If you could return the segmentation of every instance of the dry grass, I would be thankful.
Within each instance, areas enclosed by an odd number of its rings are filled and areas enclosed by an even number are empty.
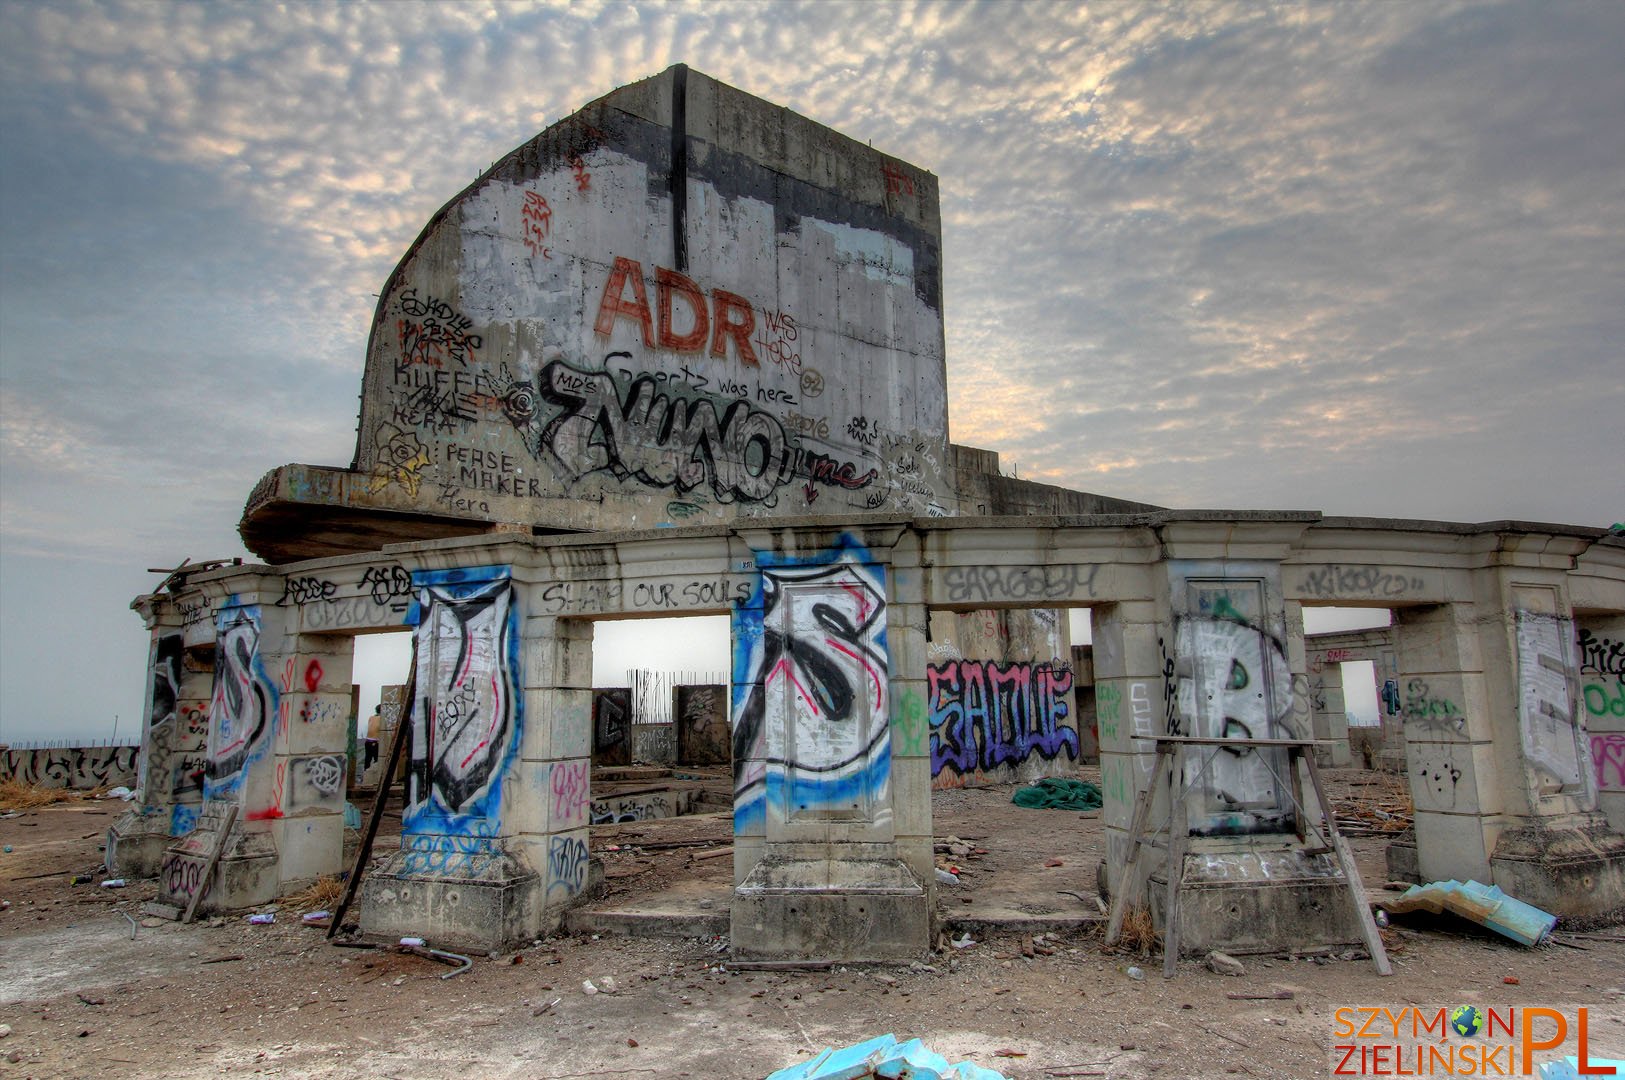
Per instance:
[[[319,878],[306,888],[279,898],[278,902],[280,906],[297,910],[302,913],[323,910],[332,911],[338,904],[343,895],[344,883],[335,876],[328,875]]]
[[[1155,947],[1160,946],[1161,936],[1155,929],[1150,909],[1143,907],[1139,907],[1130,911],[1125,915],[1119,939],[1114,947],[1115,951],[1136,952],[1142,957],[1149,957]]]
[[[0,781],[0,812],[34,809],[58,803],[80,800],[90,793],[61,788],[43,788],[14,779]]]

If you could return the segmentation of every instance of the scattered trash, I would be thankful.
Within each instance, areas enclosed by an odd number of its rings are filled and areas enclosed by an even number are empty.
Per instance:
[[[10,1036],[12,1032],[12,1027],[8,1024],[0,1024],[0,1039],[2,1039]]]
[[[929,1050],[917,1038],[898,1044],[895,1035],[888,1034],[838,1050],[826,1048],[808,1061],[773,1072],[766,1080],[845,1080],[867,1076],[907,1076],[920,1080],[1009,1080],[1003,1074],[965,1061],[951,1066],[946,1058]]]
[[[604,977],[599,980],[598,988],[600,993],[612,994],[616,992],[618,988],[616,981],[613,977]]]
[[[1027,1056],[1027,1052],[1006,1048],[995,1049],[993,1053],[995,1057],[1012,1058],[1018,1058]]]
[[[1245,974],[1246,970],[1241,961],[1227,954],[1217,951],[1210,951],[1205,958],[1206,966],[1215,973],[1227,976],[1240,976]]]
[[[108,888],[124,888],[127,884],[126,880],[122,878],[104,879],[100,884],[101,887]]]
[[[1143,981],[1145,977],[1145,973],[1142,968],[1134,965],[1129,965],[1118,968],[1121,972],[1136,981]]]
[[[964,932],[960,938],[950,940],[950,944],[956,949],[964,949],[974,946],[976,943],[970,936],[968,932]]]
[[[344,828],[359,830],[362,826],[362,817],[360,809],[347,801],[344,805]]]
[[[130,934],[131,941],[137,937],[139,927],[137,921],[128,912],[120,911],[119,914],[123,916],[130,924],[131,929]]]
[[[123,785],[112,788],[100,797],[111,799],[119,799],[127,801],[132,800],[135,796],[135,792],[128,787]]]
[[[318,923],[330,918],[330,912],[326,910],[320,910],[307,913],[302,916],[302,923],[309,924]]]
[[[3,847],[3,853],[9,854],[13,852],[13,846],[8,844]]]
[[[404,947],[413,948],[413,947],[420,948],[426,947],[426,940],[421,937],[403,937],[399,939],[399,944]]]
[[[958,877],[954,874],[942,868],[938,867],[935,872],[936,879],[940,884],[955,885],[961,884]]]
[[[555,997],[554,999],[534,1009],[533,1008],[532,1017],[538,1017],[550,1011],[563,1000],[559,997]]]
[[[1390,920],[1386,911],[1380,908],[1375,913],[1374,917],[1375,925],[1380,928],[1387,928],[1390,924]]]
[[[1393,915],[1419,910],[1439,914],[1447,911],[1484,926],[1526,946],[1534,946],[1547,938],[1556,924],[1556,916],[1509,896],[1498,887],[1485,885],[1473,880],[1463,882],[1452,880],[1414,886],[1397,898],[1380,901],[1380,906]]]
[[[263,925],[275,923],[275,912],[267,912],[265,913],[258,913],[247,916],[246,921],[251,924],[258,925]]]
[[[1252,1001],[1277,1000],[1293,1000],[1295,995],[1292,990],[1281,990],[1269,993],[1260,993],[1256,994],[1250,993],[1227,992],[1225,996],[1229,1000]]]
[[[598,987],[593,983],[591,979],[583,980],[582,987],[584,994],[591,996],[599,993]]]
[[[1511,985],[1515,986],[1520,984],[1519,978],[1514,976],[1507,976],[1503,978],[1503,983],[1506,985]]]
[[[1065,865],[1062,859],[1056,858],[1045,860],[1044,867],[1049,868],[1061,867]]]
[[[1096,810],[1104,806],[1100,786],[1090,782],[1058,777],[1050,777],[1035,781],[1032,785],[1017,790],[1012,797],[1012,802],[1025,808],[1051,808],[1078,811]]]
[[[627,1047],[635,1048],[639,1046],[639,1044],[635,1038],[628,1037],[626,1041]]]

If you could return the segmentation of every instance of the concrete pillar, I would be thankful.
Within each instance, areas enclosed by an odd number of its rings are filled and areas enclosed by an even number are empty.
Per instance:
[[[124,877],[148,877],[158,875],[166,846],[193,830],[200,810],[207,729],[206,717],[212,674],[209,666],[187,649],[179,614],[152,603],[145,608],[152,625],[141,740],[139,748],[136,805],[124,813],[108,830],[105,860],[109,872]]]
[[[1314,739],[1327,741],[1330,745],[1316,748],[1317,762],[1321,767],[1346,767],[1353,763],[1349,739],[1341,660],[1327,656],[1326,650],[1313,650],[1306,647],[1308,700],[1312,711],[1312,729]],[[1298,609],[1301,625],[1301,605],[1289,601],[1288,610]]]
[[[1129,833],[1135,800],[1151,784],[1155,747],[1150,738],[1167,732],[1162,653],[1158,643],[1166,637],[1160,615],[1163,605],[1150,600],[1099,605],[1092,610],[1095,690],[1107,848],[1105,867],[1108,891],[1115,895],[1123,886],[1122,874],[1128,857]],[[1168,786],[1165,782],[1157,791],[1150,815],[1154,823],[1168,819]],[[1154,853],[1141,861],[1141,883],[1157,862]]]
[[[1399,670],[1398,706],[1403,725],[1405,768],[1415,811],[1414,848],[1402,840],[1390,846],[1390,875],[1403,880],[1489,880],[1489,854],[1501,824],[1502,805],[1488,682],[1478,634],[1479,608],[1470,602],[1396,609],[1394,613]]]
[[[1587,742],[1601,810],[1615,832],[1625,832],[1625,614],[1585,614],[1576,618],[1581,686],[1581,705],[1587,730]]]
[[[757,588],[734,612],[735,890],[731,913],[733,955],[740,960],[809,959],[868,961],[922,956],[930,944],[930,774],[911,702],[922,692],[925,668],[925,615],[917,551],[901,551],[895,568],[857,537],[795,537],[797,550],[783,551],[784,536],[743,534],[755,552]]]
[[[1561,916],[1581,918],[1611,915],[1625,908],[1625,836],[1610,828],[1598,805],[1576,631],[1570,607],[1564,563],[1549,569],[1555,545],[1529,538],[1530,552],[1516,551],[1518,566],[1498,565],[1475,573],[1475,591],[1483,608],[1496,603],[1495,616],[1480,622],[1481,649],[1484,657],[1506,821],[1490,851],[1492,882],[1518,898]],[[1507,548],[1519,540],[1504,537]]]
[[[565,909],[589,891],[590,870],[587,838],[591,741],[591,625],[570,620],[528,615],[541,584],[518,582],[504,566],[414,573],[418,619],[414,642],[418,682],[409,717],[411,747],[401,848],[363,883],[359,926],[369,936],[417,935],[451,946],[497,949],[525,941],[557,926]]]
[[[1182,951],[1199,953],[1211,949],[1242,952],[1356,943],[1361,933],[1336,861],[1303,828],[1319,816],[1307,782],[1293,772],[1285,749],[1187,747],[1182,816],[1189,826],[1190,841],[1179,866],[1161,865],[1151,876],[1152,911],[1162,923],[1165,875],[1181,874],[1180,919]],[[1161,639],[1166,729],[1173,734],[1240,739],[1311,738],[1311,711],[1304,661],[1300,608],[1284,601],[1279,564],[1286,545],[1270,542],[1296,531],[1288,520],[1246,546],[1231,544],[1238,557],[1218,558],[1208,554],[1219,537],[1198,525],[1171,528],[1164,550],[1197,557],[1167,560],[1169,620]]]
[[[214,668],[209,705],[202,808],[195,830],[164,852],[159,900],[184,907],[199,888],[205,892],[199,910],[226,911],[257,905],[342,868],[343,822],[352,641],[347,637],[297,634],[291,630],[292,609],[257,602],[270,586],[255,592],[239,592],[214,604]],[[211,879],[206,864],[229,806],[236,806],[236,818]]]

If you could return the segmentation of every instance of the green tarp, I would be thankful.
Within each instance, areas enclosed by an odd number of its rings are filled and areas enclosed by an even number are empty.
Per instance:
[[[1073,779],[1057,778],[1044,778],[1027,787],[1019,789],[1012,795],[1012,801],[1017,805],[1028,808],[1055,808],[1084,811],[1102,808],[1103,801],[1100,787],[1093,783]]]

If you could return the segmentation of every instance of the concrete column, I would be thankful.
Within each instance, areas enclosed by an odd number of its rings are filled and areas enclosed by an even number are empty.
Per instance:
[[[1330,658],[1324,649],[1310,649],[1306,647],[1306,670],[1308,699],[1312,714],[1312,730],[1314,739],[1327,741],[1332,745],[1316,748],[1317,762],[1321,767],[1346,767],[1354,762],[1350,747],[1341,661],[1334,657],[1345,650],[1335,650]],[[1296,611],[1301,627],[1301,605],[1294,601],[1288,601],[1289,616]]]
[[[1183,818],[1189,823],[1190,841],[1179,866],[1162,866],[1152,879],[1153,912],[1164,919],[1162,886],[1168,873],[1181,874],[1180,919],[1182,951],[1199,953],[1213,948],[1240,952],[1356,943],[1361,939],[1354,909],[1337,864],[1305,827],[1320,815],[1299,764],[1296,776],[1287,750],[1274,748],[1189,746],[1185,753]],[[1258,542],[1255,557],[1171,559],[1166,563],[1172,634],[1161,641],[1169,733],[1233,739],[1311,738],[1311,707],[1299,607],[1283,600],[1278,553]],[[1198,553],[1209,545],[1189,544]]]
[[[163,855],[159,900],[183,907],[198,889],[204,889],[200,910],[226,911],[262,904],[321,875],[341,871],[351,638],[291,633],[290,609],[256,602],[269,588],[239,592],[214,605],[214,664],[203,781],[203,806],[195,829]],[[237,815],[212,878],[207,873],[207,858],[230,805]]]
[[[1149,738],[1166,733],[1166,705],[1159,639],[1165,637],[1159,615],[1162,606],[1149,600],[1102,605],[1092,609],[1096,707],[1107,845],[1106,874],[1108,889],[1114,895],[1123,885],[1122,873],[1128,857],[1129,831],[1136,798],[1150,785],[1156,748]],[[1168,817],[1168,788],[1166,782],[1156,792],[1150,820],[1163,823]],[[1141,883],[1158,861],[1154,852],[1141,859]]]
[[[1559,915],[1579,918],[1612,915],[1625,907],[1625,836],[1610,828],[1598,805],[1577,638],[1563,569],[1548,569],[1552,546],[1541,544],[1539,565],[1496,566],[1475,572],[1474,585],[1481,607],[1497,604],[1494,616],[1479,623],[1506,821],[1490,851],[1492,882],[1518,898]],[[1519,563],[1536,563],[1532,552]]]
[[[1502,803],[1494,743],[1496,735],[1477,624],[1480,613],[1475,604],[1465,602],[1421,607],[1394,609],[1399,671],[1398,697],[1406,758],[1405,770],[1415,810],[1414,850],[1402,840],[1390,846],[1390,874],[1403,880],[1490,880],[1489,854],[1502,823]]]
[[[527,615],[543,585],[516,580],[507,566],[414,573],[418,619],[414,642],[418,683],[408,718],[411,743],[401,849],[363,883],[359,925],[367,936],[419,935],[451,947],[504,948],[556,927],[565,909],[588,889],[587,808],[589,799],[591,624]]]
[[[152,625],[141,740],[139,748],[136,805],[121,815],[108,832],[105,861],[110,872],[125,877],[152,877],[160,871],[164,850],[173,839],[187,834],[195,826],[202,797],[202,777],[207,728],[207,701],[212,680],[209,667],[188,654],[179,615],[154,605],[147,612]]]
[[[756,550],[757,588],[734,614],[736,888],[731,911],[733,955],[742,960],[826,958],[865,961],[921,956],[929,945],[931,889],[920,873],[930,866],[929,770],[907,712],[925,677],[925,619],[917,551],[900,549],[898,565],[887,566],[888,550],[874,550],[852,534],[810,539],[819,546],[785,552],[768,536],[741,535]]]

